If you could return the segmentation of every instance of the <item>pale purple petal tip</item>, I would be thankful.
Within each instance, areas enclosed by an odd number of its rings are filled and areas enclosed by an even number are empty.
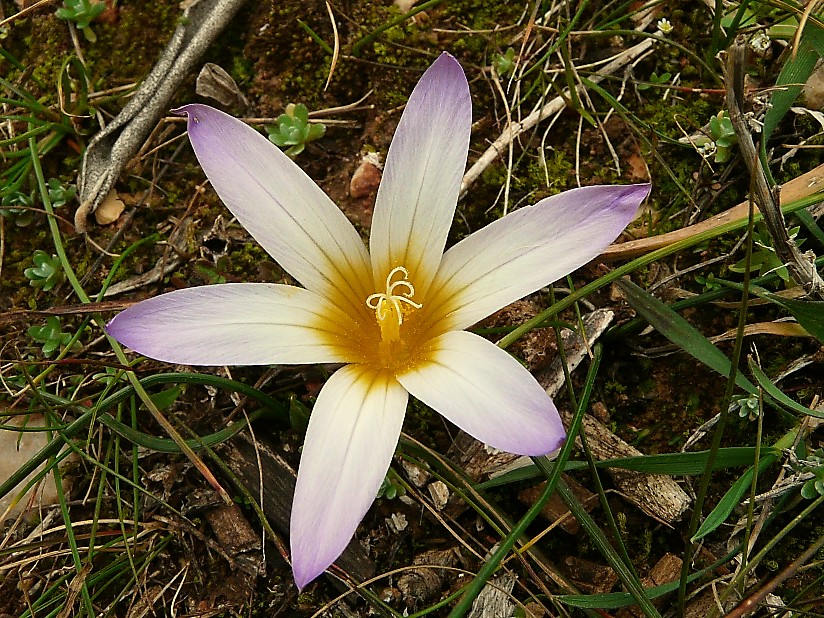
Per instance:
[[[425,72],[411,94],[398,125],[388,152],[375,206],[370,237],[370,250],[375,282],[383,282],[392,268],[402,265],[408,269],[418,294],[424,293],[440,262],[449,229],[454,216],[461,180],[465,169],[472,123],[472,112],[469,85],[460,65],[450,54],[442,54]]]
[[[467,237],[445,253],[434,284],[436,293],[440,292],[439,287],[450,292],[440,295],[443,309],[429,304],[430,310],[448,312],[456,329],[465,328],[510,303],[554,282],[595,258],[615,239],[632,220],[640,204],[650,191],[649,184],[618,186],[607,185],[578,188],[545,198],[533,206],[519,209]]]
[[[254,365],[288,363],[345,362],[349,360],[327,342],[317,320],[317,312],[327,304],[324,299],[307,290],[291,286],[257,283],[202,286],[175,291],[137,303],[115,316],[106,327],[107,333],[126,346],[150,358],[178,364],[215,366],[222,365]]]
[[[642,184],[611,186],[606,186],[603,188],[612,190],[614,194],[613,201],[609,208],[625,212],[627,219],[627,224],[633,219],[637,210],[640,205],[647,197],[651,190],[651,184]]]

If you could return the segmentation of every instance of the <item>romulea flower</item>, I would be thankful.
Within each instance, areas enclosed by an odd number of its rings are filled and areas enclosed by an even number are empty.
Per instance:
[[[554,403],[526,369],[505,351],[465,329],[508,304],[555,281],[597,256],[626,227],[649,190],[648,185],[592,186],[568,191],[515,211],[444,250],[466,162],[472,121],[469,87],[459,62],[444,52],[424,74],[409,99],[389,149],[375,207],[368,248],[342,212],[298,166],[253,128],[209,106],[194,104],[179,108],[188,118],[188,134],[197,157],[216,192],[235,217],[301,287],[259,283],[220,284],[173,291],[139,303],[120,313],[108,325],[108,332],[119,341],[147,357],[178,364],[215,366],[320,363],[342,363],[322,388],[311,413],[300,464],[291,517],[291,555],[296,583],[300,589],[324,571],[342,552],[374,500],[395,451],[410,394],[470,434],[497,449],[527,455],[543,455],[559,449],[566,435]]]

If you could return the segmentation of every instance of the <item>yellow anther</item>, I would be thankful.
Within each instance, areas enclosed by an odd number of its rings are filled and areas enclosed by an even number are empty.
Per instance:
[[[422,305],[413,301],[412,298],[415,292],[414,287],[408,279],[409,274],[406,268],[400,266],[392,269],[386,279],[386,292],[370,295],[366,300],[367,306],[375,311],[377,319],[382,326],[385,320],[390,319],[390,314],[394,315],[398,326],[402,324],[404,310],[403,303],[415,309],[420,309]],[[398,273],[402,274],[400,279],[393,281]],[[402,287],[405,291],[395,291]]]

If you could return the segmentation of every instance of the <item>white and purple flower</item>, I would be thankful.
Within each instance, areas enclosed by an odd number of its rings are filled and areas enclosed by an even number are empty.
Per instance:
[[[341,554],[374,500],[395,451],[410,393],[479,440],[499,449],[525,455],[544,455],[559,448],[566,435],[554,403],[525,368],[496,345],[464,329],[512,302],[555,281],[596,257],[626,227],[649,190],[648,185],[594,186],[572,190],[517,210],[444,250],[467,158],[471,124],[469,83],[456,59],[444,52],[425,73],[411,95],[389,149],[374,212],[368,249],[343,213],[297,165],[254,129],[211,107],[192,103],[178,110],[188,116],[188,132],[195,153],[218,195],[237,219],[265,249],[303,287],[257,283],[212,285],[175,291],[139,303],[117,315],[108,325],[110,335],[141,354],[170,363],[213,366],[318,363],[342,363],[321,390],[311,414],[299,470],[291,517],[291,549],[295,581],[301,589],[320,574]]]

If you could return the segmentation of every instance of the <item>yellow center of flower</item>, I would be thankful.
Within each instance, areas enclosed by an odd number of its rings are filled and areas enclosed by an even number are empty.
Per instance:
[[[374,310],[376,319],[380,328],[381,337],[384,347],[388,344],[400,341],[400,328],[404,320],[404,316],[421,308],[423,305],[412,300],[415,290],[409,279],[409,271],[400,265],[390,271],[386,279],[386,291],[370,295],[366,300],[366,304],[369,308]]]

